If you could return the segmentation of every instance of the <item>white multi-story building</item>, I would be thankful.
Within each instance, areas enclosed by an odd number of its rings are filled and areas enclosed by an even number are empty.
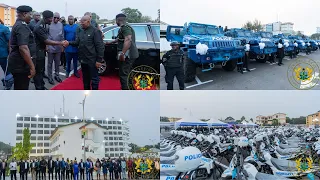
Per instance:
[[[316,32],[316,33],[320,33],[320,27],[315,28],[317,29]]]
[[[47,157],[51,156],[50,136],[52,135],[57,128],[62,127],[68,125],[72,123],[79,123],[83,121],[76,117],[72,118],[64,115],[63,114],[54,116],[33,116],[29,115],[23,116],[17,113],[16,118],[17,122],[16,129],[16,143],[21,142],[23,137],[23,128],[29,128],[31,135],[31,142],[34,146],[30,153],[30,157]],[[128,121],[126,121],[112,117],[111,119],[97,119],[85,120],[86,123],[92,122],[96,123],[102,127],[102,128],[106,128],[103,133],[104,137],[102,142],[101,142],[104,146],[104,157],[114,157],[127,156],[129,151],[129,135],[130,131],[128,125]],[[78,135],[70,136],[76,140],[80,138]]]
[[[272,31],[281,31],[281,24],[283,23],[279,22],[275,22],[273,23],[272,24]]]
[[[293,27],[294,23],[290,22],[285,22],[287,23],[281,23],[281,31],[284,33],[288,33],[292,34],[294,31],[293,32]]]

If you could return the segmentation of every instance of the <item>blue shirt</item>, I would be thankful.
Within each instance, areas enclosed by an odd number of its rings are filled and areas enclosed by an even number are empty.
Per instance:
[[[9,28],[1,24],[0,25],[0,58],[7,58],[8,54],[8,44],[10,37],[10,32]]]
[[[77,28],[78,28],[80,27],[76,24],[73,24],[72,26],[68,24],[64,26],[64,32],[65,40],[70,41],[74,41],[76,40],[76,36]],[[76,53],[78,52],[78,48],[76,47],[74,47],[70,45],[65,49],[65,52],[70,53]]]

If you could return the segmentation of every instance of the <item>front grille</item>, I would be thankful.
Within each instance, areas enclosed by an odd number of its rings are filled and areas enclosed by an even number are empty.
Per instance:
[[[234,47],[235,46],[233,41],[213,41],[212,44],[213,47],[219,47],[217,48],[226,47]]]

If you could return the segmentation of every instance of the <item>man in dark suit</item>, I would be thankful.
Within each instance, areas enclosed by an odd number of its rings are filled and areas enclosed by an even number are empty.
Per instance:
[[[61,163],[60,162],[58,157],[54,163],[55,175],[55,179],[57,180],[57,175],[58,173],[59,180],[60,180],[60,168],[61,170],[60,166],[61,168]]]
[[[92,180],[93,180],[93,177],[94,165],[91,159],[89,159],[90,161],[90,168],[91,166],[90,171],[90,175]]]
[[[45,159],[43,157],[40,163],[41,169],[42,180],[45,179],[46,179],[46,173],[47,163]]]
[[[65,174],[66,170],[66,165],[67,165],[63,157],[62,159],[61,164],[60,168],[61,166],[61,176],[62,180],[65,180],[66,178]]]
[[[3,176],[3,180],[5,180],[6,171],[7,165],[7,161],[6,163],[5,159],[2,159],[0,167],[0,180],[1,180],[2,175]]]
[[[50,157],[48,163],[48,176],[49,180],[50,180],[50,175],[51,173],[52,180],[53,180],[53,176],[54,166],[54,160],[53,162],[52,157]]]
[[[36,180],[38,180],[39,179],[40,180],[40,172],[41,169],[39,159],[36,159],[35,167],[36,173]]]
[[[21,180],[24,180],[25,177],[25,180],[27,180],[27,177],[29,169],[29,164],[25,159],[24,161],[22,160],[19,165],[20,167],[20,174]]]
[[[84,180],[84,176],[85,164],[81,158],[81,161],[79,162],[80,174],[80,179]]]

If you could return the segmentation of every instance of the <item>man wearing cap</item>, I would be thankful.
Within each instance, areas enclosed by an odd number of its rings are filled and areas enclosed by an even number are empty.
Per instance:
[[[139,53],[136,44],[135,32],[131,26],[126,23],[126,15],[122,14],[118,14],[116,17],[116,22],[119,27],[120,27],[116,40],[112,42],[107,42],[106,44],[116,43],[117,42],[118,43],[117,48],[118,52],[119,68],[119,73],[121,86],[122,90],[128,90],[128,76],[132,69],[132,64],[133,66],[135,59],[139,58]]]
[[[40,20],[41,19],[40,14],[39,12],[34,12],[33,14],[33,18],[28,25],[29,25],[29,27],[33,32],[34,27]]]
[[[53,12],[47,10],[42,13],[43,17],[43,19],[38,22],[34,28],[34,32],[36,40],[37,48],[36,70],[36,74],[34,78],[34,82],[36,90],[47,90],[44,86],[43,76],[44,72],[45,61],[46,45],[63,45],[63,42],[50,40],[49,37],[48,27],[46,26],[50,25],[53,19]]]
[[[83,75],[84,90],[99,90],[99,83],[100,79],[98,75],[98,70],[102,64],[104,53],[104,44],[99,30],[90,25],[90,16],[85,16],[80,20],[81,24],[82,30],[78,31],[76,36],[76,40],[70,42],[66,41],[65,46],[66,48],[69,44],[73,46],[78,47],[78,57],[81,63],[81,67]]]
[[[10,45],[11,52],[9,55],[8,70],[13,74],[14,80],[14,90],[28,90],[29,86],[30,78],[36,75],[35,65],[36,51],[36,47],[35,38],[33,33],[30,29],[27,24],[29,24],[31,20],[31,16],[32,8],[28,6],[19,6],[17,9],[17,18],[16,22],[13,27],[11,32]]]
[[[171,45],[172,49],[165,54],[162,58],[162,62],[165,68],[166,72],[166,78],[167,86],[167,90],[173,90],[173,87],[174,77],[176,77],[179,83],[179,86],[180,90],[184,90],[184,67],[183,69],[184,61],[184,53],[179,47],[179,43],[177,42],[173,42],[169,45]]]

